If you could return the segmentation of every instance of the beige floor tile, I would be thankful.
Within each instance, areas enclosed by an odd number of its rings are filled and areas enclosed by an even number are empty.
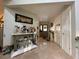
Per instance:
[[[43,39],[39,39],[38,42],[38,47],[37,48],[25,53],[20,55],[13,58],[12,59],[67,59],[72,59],[72,57],[65,53],[59,46],[52,42],[48,42]],[[10,58],[10,55],[4,55],[4,57],[1,53],[0,55],[0,59],[10,59],[12,58]]]

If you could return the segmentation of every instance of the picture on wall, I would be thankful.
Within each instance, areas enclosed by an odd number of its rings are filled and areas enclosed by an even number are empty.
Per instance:
[[[33,18],[22,15],[18,14],[15,14],[15,21],[18,22],[30,24],[33,24]]]

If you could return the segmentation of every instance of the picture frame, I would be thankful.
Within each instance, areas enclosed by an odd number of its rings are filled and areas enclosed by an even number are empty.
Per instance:
[[[18,14],[15,14],[15,21],[18,22],[22,23],[33,24],[33,18],[26,16]]]

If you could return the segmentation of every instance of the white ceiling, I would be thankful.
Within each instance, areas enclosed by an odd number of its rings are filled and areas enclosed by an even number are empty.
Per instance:
[[[64,5],[51,4],[40,4],[36,5],[31,5],[25,6],[21,6],[21,8],[31,12],[37,15],[43,17],[41,16],[48,18],[49,16],[53,16],[52,17],[56,15],[62,10],[63,6]]]
[[[47,19],[51,17],[54,17],[60,13],[65,7],[70,5],[72,3],[68,2],[66,3],[50,3],[42,4],[38,4],[24,5],[16,6],[12,6],[10,7],[17,8],[21,8],[25,10],[35,14],[39,17],[43,19]]]

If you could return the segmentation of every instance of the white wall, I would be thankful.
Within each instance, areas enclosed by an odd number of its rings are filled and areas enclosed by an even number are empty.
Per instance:
[[[75,0],[75,15],[76,19],[75,17],[76,23],[76,36],[79,36],[79,0]],[[79,48],[74,48],[77,50],[76,53],[77,57],[76,55],[76,59],[79,59]],[[76,43],[77,43],[77,42],[76,41]],[[79,46],[79,45],[78,44],[78,46]]]
[[[3,46],[11,45],[13,43],[12,36],[13,32],[14,34],[15,25],[22,26],[22,25],[26,25],[27,27],[32,26],[34,26],[36,29],[38,25],[37,17],[31,13],[30,13],[26,11],[26,12],[22,10],[18,10],[16,11],[12,9],[5,7],[4,10],[4,33],[3,42]],[[15,13],[16,13],[30,17],[34,18],[33,19],[33,25],[31,25],[23,23],[19,23],[15,22]]]
[[[75,57],[76,54],[75,53],[75,43],[76,45],[75,41],[76,29],[75,25],[76,27],[75,21],[76,23],[75,14],[75,4],[74,2],[71,6],[71,34],[72,38],[71,36],[72,41],[71,39],[72,48],[71,46],[72,50],[72,52],[74,59]]]

